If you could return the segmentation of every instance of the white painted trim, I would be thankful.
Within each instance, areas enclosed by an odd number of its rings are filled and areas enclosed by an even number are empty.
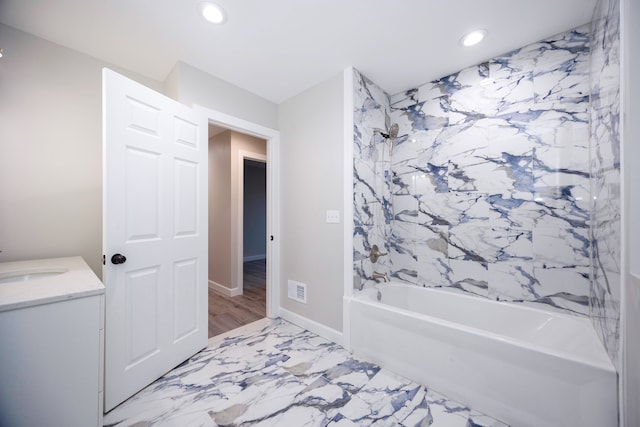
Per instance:
[[[344,314],[343,323],[343,341],[342,346],[351,352],[352,350],[350,335],[351,315],[350,304],[354,296],[343,296],[343,316]]]
[[[244,243],[243,239],[244,235],[244,159],[257,161],[268,164],[267,156],[263,154],[251,152],[244,150],[238,150],[238,162],[237,169],[238,173],[237,178],[238,188],[236,224],[237,247],[236,278],[236,288],[240,289],[243,294],[243,269],[244,249]],[[263,256],[266,258],[266,254]]]
[[[354,124],[353,113],[354,109],[353,94],[354,89],[353,82],[353,77],[354,71],[353,67],[349,67],[344,70],[343,77],[343,111],[344,115],[343,158],[343,173],[344,187],[343,191],[344,219],[344,240],[343,244],[344,260],[344,271],[343,275],[344,287],[343,310],[343,324],[344,346],[350,348],[350,320],[348,299],[353,293],[353,219],[354,215],[353,204],[353,146]]]
[[[229,288],[214,281],[210,280],[209,279],[208,284],[208,289],[214,292],[225,296],[230,297],[238,296],[243,294],[243,290],[237,288]]]
[[[247,262],[252,261],[266,259],[268,255],[264,254],[257,254],[259,255],[247,256],[242,258],[243,260],[243,262]]]
[[[267,140],[267,157],[269,161],[267,168],[267,236],[275,236],[273,241],[267,240],[267,274],[266,278],[267,296],[267,317],[272,318],[278,317],[280,310],[280,199],[280,132],[276,130],[236,117],[198,105],[194,105],[194,110],[199,111],[207,117],[208,121],[235,131],[261,138]]]
[[[628,332],[627,304],[624,297],[628,294],[626,287],[628,283],[627,277],[628,265],[627,259],[629,246],[627,236],[630,231],[627,226],[627,196],[629,191],[625,177],[626,167],[627,120],[626,109],[629,101],[625,95],[630,84],[627,80],[627,57],[629,53],[627,49],[627,39],[628,35],[626,11],[629,5],[628,1],[620,1],[620,51],[619,55],[620,61],[620,101],[619,133],[620,141],[620,204],[621,247],[620,256],[621,267],[620,282],[620,301],[619,326],[620,330],[618,346],[619,367],[618,378],[618,406],[619,426],[628,426],[628,419],[633,418],[627,412],[630,401],[627,387],[629,367],[626,351],[627,347],[626,339]],[[598,321],[592,318],[592,323]],[[634,359],[633,363],[638,363]]]
[[[640,111],[640,86],[635,79],[640,67],[640,56],[634,47],[640,40],[640,5],[634,0],[620,1],[620,122],[619,126],[620,138],[621,181],[620,190],[621,199],[620,204],[621,226],[620,324],[619,349],[620,364],[619,379],[619,414],[621,427],[628,427],[640,425],[640,413],[637,407],[637,403],[640,396],[640,370],[637,363],[640,353],[637,326],[640,315],[640,277],[636,274],[640,268],[638,263],[640,230],[637,220],[640,209],[640,189],[638,185],[640,174],[637,167],[637,161],[640,157],[640,151],[636,144],[640,135],[640,127],[635,119]]]
[[[280,316],[281,318],[318,335],[328,340],[343,346],[343,333],[293,312],[280,307]]]

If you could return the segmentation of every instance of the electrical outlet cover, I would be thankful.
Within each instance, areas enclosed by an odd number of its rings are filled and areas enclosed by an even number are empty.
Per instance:
[[[336,210],[327,210],[326,213],[326,222],[329,223],[340,223],[340,211]]]

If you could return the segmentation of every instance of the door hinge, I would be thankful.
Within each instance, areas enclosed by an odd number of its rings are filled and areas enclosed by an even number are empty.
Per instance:
[[[102,264],[105,265],[106,265],[106,257],[103,253],[102,258]]]

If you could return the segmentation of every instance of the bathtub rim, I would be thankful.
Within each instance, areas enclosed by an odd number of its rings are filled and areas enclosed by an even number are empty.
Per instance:
[[[558,350],[551,347],[531,344],[525,340],[507,336],[484,329],[458,323],[448,320],[379,302],[374,295],[382,288],[391,286],[396,287],[416,288],[428,292],[444,294],[458,298],[472,299],[486,303],[494,303],[500,305],[516,305],[510,301],[500,301],[485,299],[479,296],[468,295],[441,288],[414,285],[393,281],[392,282],[367,288],[355,293],[351,297],[352,302],[362,303],[368,306],[390,311],[396,311],[409,317],[416,318],[421,318],[440,326],[451,328],[461,332],[484,336],[509,345],[513,345],[528,350],[549,355],[562,360],[569,360],[611,373],[617,373],[601,342],[598,338],[592,323],[588,318],[580,316],[558,312],[553,312],[525,305],[517,305],[518,309],[551,315],[588,324],[596,340],[600,354],[598,359],[585,357],[579,354]]]

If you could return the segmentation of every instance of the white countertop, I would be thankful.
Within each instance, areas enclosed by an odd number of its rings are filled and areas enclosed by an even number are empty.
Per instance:
[[[71,257],[11,262],[0,263],[0,279],[20,273],[36,273],[46,271],[64,271],[63,273],[45,277],[39,277],[29,280],[0,283],[0,312],[60,301],[102,294],[105,290],[103,284],[80,256]]]

